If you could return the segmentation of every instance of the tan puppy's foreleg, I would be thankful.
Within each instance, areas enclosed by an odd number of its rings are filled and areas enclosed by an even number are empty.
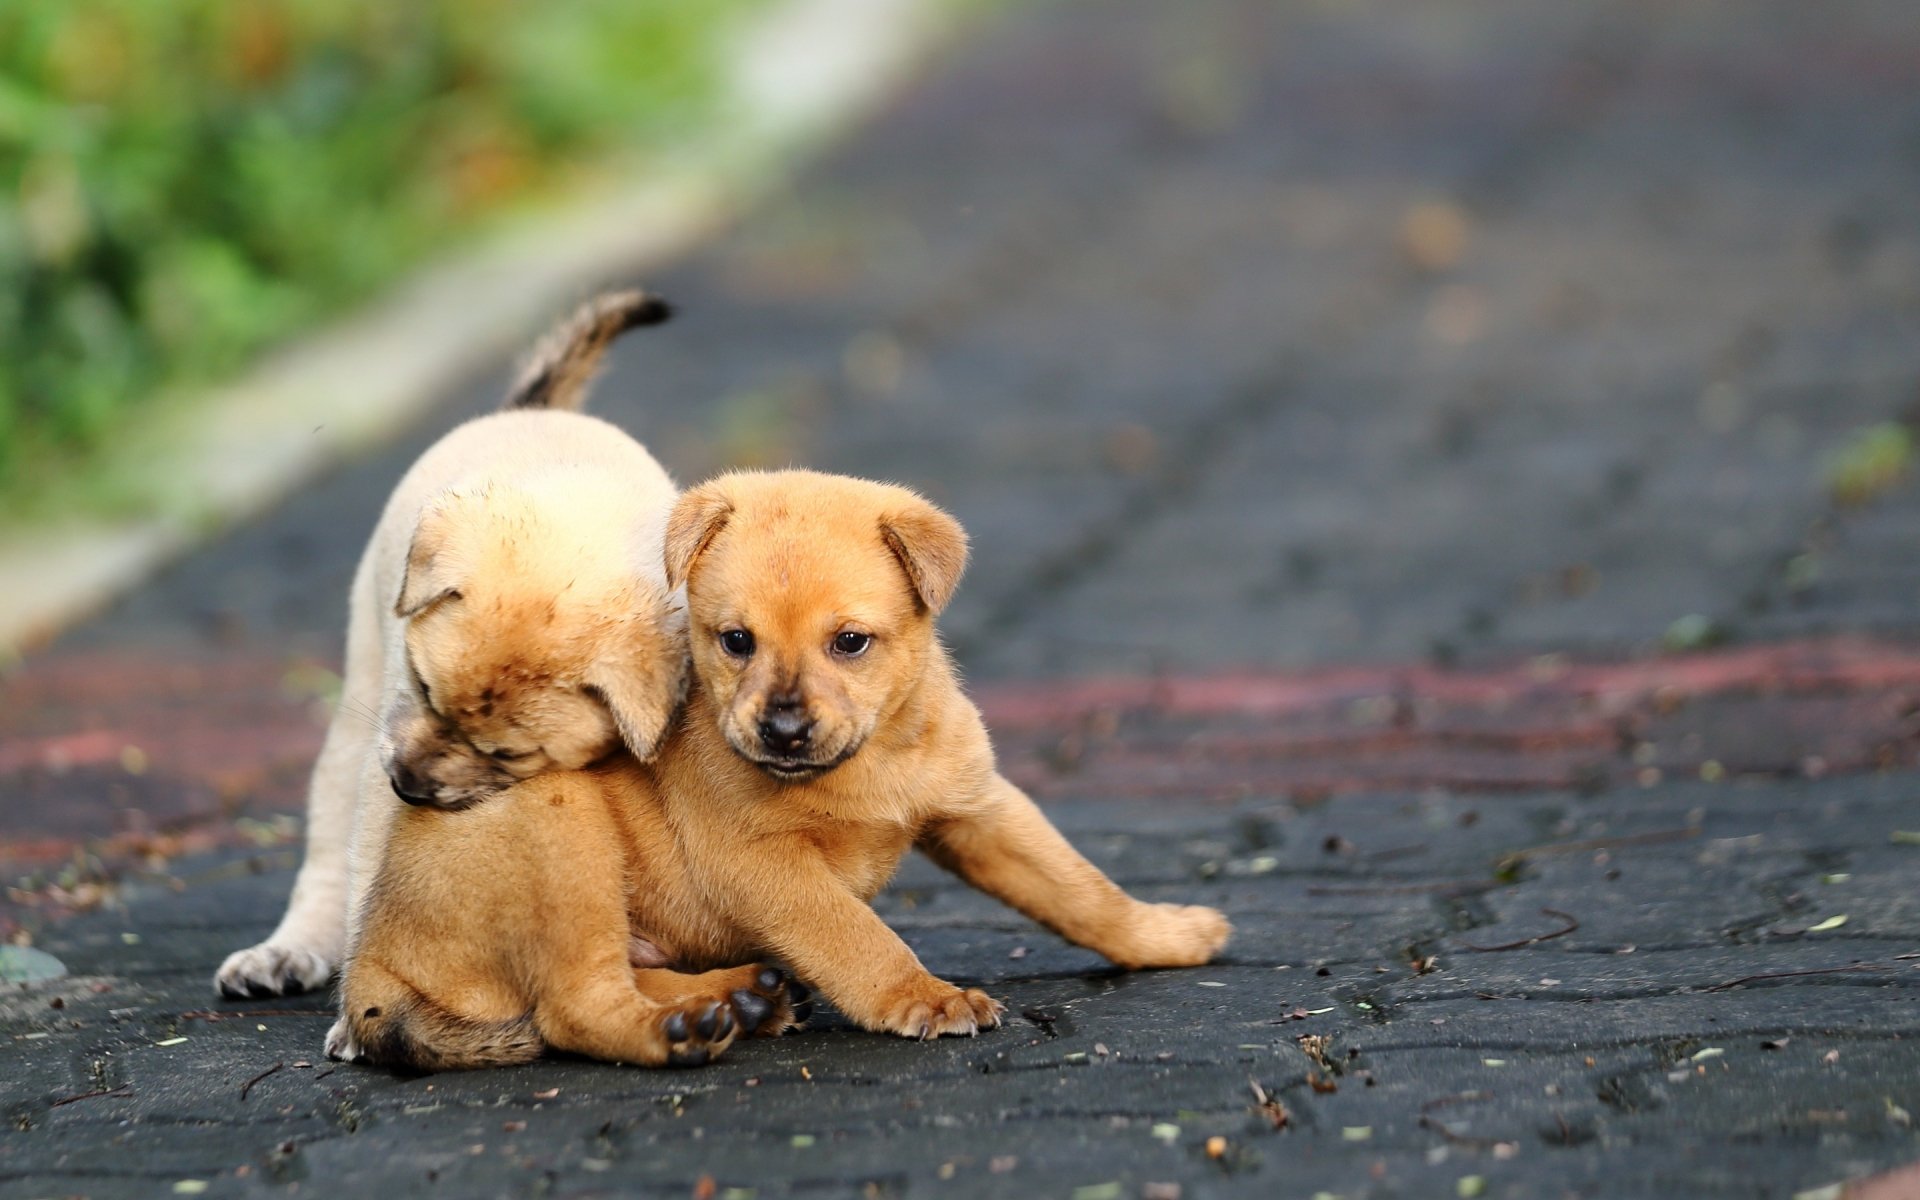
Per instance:
[[[376,610],[362,593],[371,590],[364,561],[355,581],[342,695],[332,718],[309,784],[305,854],[287,909],[276,930],[262,943],[229,955],[215,976],[217,989],[228,998],[281,995],[323,987],[341,963],[345,945],[349,882],[348,858],[363,767],[374,755],[382,697],[383,669]]]
[[[1226,944],[1232,927],[1215,908],[1141,902],[1128,895],[1068,843],[1024,792],[997,776],[983,811],[941,822],[924,833],[918,846],[943,867],[1078,945],[1093,949],[1124,968],[1195,966],[1207,962]]]
[[[1003,1006],[979,989],[961,989],[932,975],[894,931],[863,901],[843,888],[817,857],[769,853],[763,848],[748,861],[736,861],[728,882],[750,888],[754,880],[780,880],[773,895],[743,893],[730,906],[774,955],[791,966],[797,976],[819,989],[846,1017],[869,1030],[922,1039],[951,1034],[971,1035],[999,1024]]]

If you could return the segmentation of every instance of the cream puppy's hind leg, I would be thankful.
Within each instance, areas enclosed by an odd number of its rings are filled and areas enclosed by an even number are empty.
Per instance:
[[[287,909],[276,930],[262,943],[231,954],[216,973],[215,984],[223,995],[234,998],[281,995],[315,989],[325,985],[340,964],[344,950],[349,881],[348,854],[362,772],[375,755],[383,672],[377,608],[368,600],[371,584],[364,561],[355,582],[342,696],[331,721],[309,785],[305,856]]]

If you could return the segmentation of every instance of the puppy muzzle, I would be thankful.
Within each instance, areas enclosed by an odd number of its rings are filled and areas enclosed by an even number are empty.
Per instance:
[[[389,770],[389,781],[396,796],[411,806],[434,806],[438,803],[437,799],[439,788],[435,782],[419,773],[404,763],[396,763]]]

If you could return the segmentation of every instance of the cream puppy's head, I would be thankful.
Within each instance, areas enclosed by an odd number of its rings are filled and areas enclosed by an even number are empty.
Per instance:
[[[558,482],[551,488],[502,487],[445,493],[426,506],[416,527],[395,612],[403,621],[408,684],[390,698],[382,729],[382,762],[397,794],[409,803],[460,809],[539,771],[582,768],[625,745],[641,758],[652,758],[684,695],[686,655],[682,617],[647,562],[658,540],[623,546],[620,533],[573,510],[592,502],[591,492]]]
[[[733,750],[773,779],[797,783],[818,777],[851,758],[918,685],[937,650],[933,621],[951,597],[966,564],[967,538],[957,521],[916,494],[897,486],[804,471],[728,474],[683,494],[668,521],[665,554],[669,584],[687,587],[688,635],[696,674],[712,704],[721,732]]]

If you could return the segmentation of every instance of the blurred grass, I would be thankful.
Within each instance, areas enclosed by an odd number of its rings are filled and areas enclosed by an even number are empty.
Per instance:
[[[232,372],[260,347],[386,284],[426,255],[504,208],[564,185],[588,164],[668,145],[714,109],[723,37],[757,0],[417,0],[12,0],[0,6],[0,510],[30,514],[41,485],[109,436],[129,411],[167,388]]]
[[[1827,465],[1828,488],[1834,499],[1842,505],[1856,506],[1869,503],[1903,482],[1911,472],[1915,455],[1914,431],[1904,423],[1887,422],[1856,430],[1830,458]]]

